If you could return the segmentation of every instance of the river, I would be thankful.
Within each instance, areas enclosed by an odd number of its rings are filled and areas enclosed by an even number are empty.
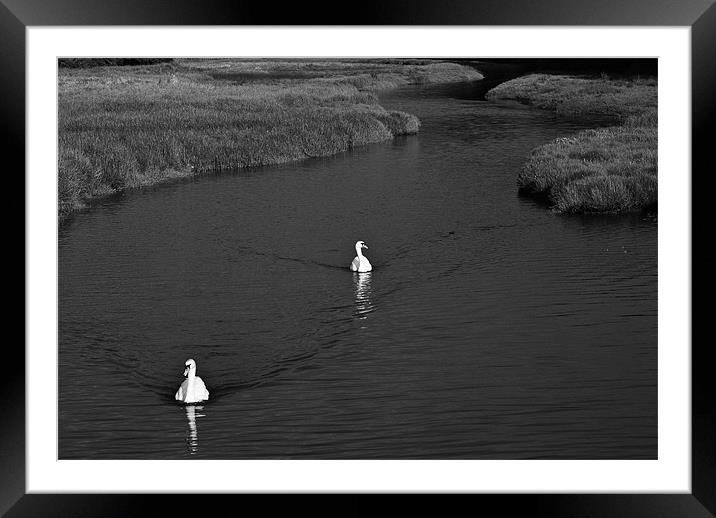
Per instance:
[[[517,193],[515,177],[533,147],[595,124],[567,120],[545,111],[485,102],[480,82],[446,86],[410,87],[382,94],[382,105],[416,114],[422,121],[420,134],[362,147],[338,156],[205,177],[131,192],[99,203],[61,227],[59,237],[59,458],[285,458],[654,459],[657,455],[657,223],[638,216],[562,216]],[[212,397],[205,405],[183,407],[173,400],[187,358],[194,358]],[[374,272],[360,275],[348,271],[356,240],[365,240]]]

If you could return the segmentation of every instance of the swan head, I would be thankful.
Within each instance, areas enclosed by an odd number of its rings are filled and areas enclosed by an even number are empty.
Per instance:
[[[357,241],[355,245],[355,247],[356,251],[360,253],[361,250],[364,249],[368,249],[368,246],[363,242],[365,241]]]
[[[189,374],[194,375],[196,371],[196,364],[194,360],[192,359],[188,359],[185,363],[185,367],[186,367],[183,375],[188,378]]]

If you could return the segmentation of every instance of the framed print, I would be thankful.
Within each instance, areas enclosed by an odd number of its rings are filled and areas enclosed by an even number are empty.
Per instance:
[[[420,3],[407,14],[396,4],[383,4],[379,20],[356,13],[351,25],[263,7],[177,4],[169,12],[136,4],[93,6],[71,0],[59,2],[3,2],[6,141],[25,169],[25,347],[8,357],[6,434],[2,450],[2,510],[10,516],[135,514],[162,492],[184,511],[208,505],[216,493],[352,493],[340,504],[345,512],[371,514],[373,493],[457,493],[510,510],[548,515],[707,516],[714,512],[713,411],[707,395],[705,347],[691,340],[691,168],[702,168],[713,106],[715,8],[705,1],[657,8],[645,2],[600,6],[462,4],[443,9]]]

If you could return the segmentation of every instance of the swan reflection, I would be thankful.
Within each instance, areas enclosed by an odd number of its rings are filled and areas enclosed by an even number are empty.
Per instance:
[[[366,319],[369,313],[370,313],[374,310],[374,306],[372,302],[371,272],[366,272],[364,273],[354,273],[355,310],[354,315],[357,319],[362,320]]]
[[[187,434],[186,438],[187,450],[190,454],[196,454],[198,447],[198,435],[196,423],[196,419],[206,415],[200,412],[203,410],[203,406],[187,405],[185,407],[188,424]]]

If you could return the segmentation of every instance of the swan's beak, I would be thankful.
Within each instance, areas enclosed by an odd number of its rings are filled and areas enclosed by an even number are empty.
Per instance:
[[[361,246],[365,249],[368,249],[368,246],[364,244]]]
[[[183,372],[184,377],[187,377],[190,369],[188,365],[185,369],[184,374]]]

